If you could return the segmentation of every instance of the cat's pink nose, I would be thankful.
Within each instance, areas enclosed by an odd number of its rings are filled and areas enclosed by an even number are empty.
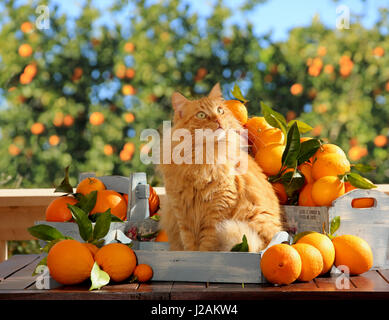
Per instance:
[[[221,129],[219,128],[223,129],[223,127],[219,119],[216,119],[215,122],[216,122],[218,126],[217,129]]]

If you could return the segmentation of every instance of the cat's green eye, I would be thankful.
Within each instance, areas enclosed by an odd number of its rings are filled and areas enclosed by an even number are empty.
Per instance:
[[[201,111],[197,113],[196,116],[198,119],[205,119],[206,117],[206,113]]]
[[[217,110],[218,113],[220,114],[224,114],[224,111],[222,107],[218,107]]]

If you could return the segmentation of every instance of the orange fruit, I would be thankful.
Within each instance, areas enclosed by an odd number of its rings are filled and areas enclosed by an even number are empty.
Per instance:
[[[379,46],[373,49],[373,55],[378,57],[382,57],[384,54],[385,53],[384,48],[383,48]]]
[[[368,271],[372,267],[373,263],[373,254],[371,248],[367,242],[363,239],[354,235],[340,235],[342,236],[337,236],[332,240],[335,250],[335,266],[346,265],[349,269],[351,275],[357,275]]]
[[[19,46],[18,51],[19,55],[22,57],[29,57],[33,52],[33,51],[32,47],[28,44],[23,44]]]
[[[145,282],[149,281],[152,277],[153,275],[153,271],[151,267],[147,264],[140,264],[136,266],[134,271],[133,274],[136,277],[137,281],[142,283]]]
[[[155,240],[157,242],[168,242],[168,238],[167,234],[165,230],[160,230]]]
[[[91,253],[93,258],[95,257],[95,255],[99,249],[97,246],[91,243],[82,243],[90,252]]]
[[[284,185],[280,182],[276,182],[271,184],[279,200],[279,203],[282,205],[286,204],[288,199],[288,197],[286,193]]]
[[[128,151],[126,152],[133,153],[135,151],[135,147],[134,143],[130,142],[128,142],[124,144],[123,149],[124,150]]]
[[[111,190],[102,190],[97,192],[97,197],[95,207],[91,210],[91,214],[104,212],[110,209],[112,214],[116,216],[122,220],[125,220],[127,216],[127,205],[125,200],[118,192]]]
[[[22,23],[20,28],[23,33],[28,33],[32,31],[34,27],[32,23],[28,21]]]
[[[366,208],[373,207],[375,203],[375,202],[373,198],[358,198],[352,200],[352,207],[355,208]],[[345,182],[345,193],[346,193],[352,190],[357,189],[356,187],[352,186],[350,182]]]
[[[128,205],[128,194],[124,194],[122,195],[125,200],[127,205]]]
[[[387,146],[388,140],[387,136],[381,135],[379,135],[374,138],[374,142],[375,146],[380,147],[384,147],[386,144]]]
[[[124,118],[127,123],[132,123],[135,119],[135,117],[133,113],[129,112],[124,114]]]
[[[321,156],[314,161],[312,168],[312,176],[315,181],[325,176],[336,176],[344,174],[350,171],[350,163],[347,158],[340,155],[336,153],[332,153]]]
[[[334,144],[322,144],[320,148],[318,150],[313,157],[314,160],[330,153],[336,153],[346,158],[346,155],[344,151],[338,146]]]
[[[136,91],[134,87],[132,85],[126,84],[128,85],[123,85],[122,90],[123,95],[134,95]]]
[[[125,149],[123,149],[119,154],[119,158],[123,161],[129,161],[131,160],[133,156],[133,152],[131,152]]]
[[[106,189],[105,185],[98,179],[94,177],[88,177],[84,179],[78,184],[76,191],[76,193],[82,193],[80,194],[86,195],[93,191],[101,191]]]
[[[306,162],[298,166],[298,170],[302,173],[305,178],[305,182],[308,183],[313,183],[314,181],[313,177],[312,176],[312,166],[310,163]]]
[[[243,125],[247,123],[248,119],[248,113],[246,108],[244,104],[237,100],[225,100],[224,103],[228,109],[232,112],[235,118]]]
[[[53,135],[49,137],[49,141],[50,145],[55,146],[59,144],[60,140],[60,139],[57,135]]]
[[[90,273],[94,263],[94,260],[91,253],[85,245],[75,240],[62,240],[54,245],[50,250],[47,257],[47,265],[49,269],[50,275],[53,278],[58,282],[65,285],[71,285],[81,283],[90,277]]]
[[[300,256],[302,262],[302,266],[300,275],[297,280],[304,281],[310,281],[320,275],[323,269],[323,259],[320,251],[313,246],[309,244],[303,243],[298,243],[291,246],[297,250]]]
[[[284,144],[285,142],[285,138],[283,133],[280,129],[276,128],[269,128],[267,129],[262,130],[258,133],[257,137],[253,143],[255,147],[256,147],[258,151],[260,148],[270,144]]]
[[[159,197],[154,189],[150,185],[149,207],[150,215],[152,215],[158,211],[160,202]]]
[[[301,84],[297,83],[296,83],[291,86],[290,91],[292,95],[300,95],[303,91],[303,86]]]
[[[257,138],[260,131],[265,129],[272,128],[267,122],[264,117],[253,117],[249,119],[248,120],[244,126],[248,131],[248,134],[250,141],[254,143]]]
[[[100,112],[93,112],[90,116],[89,120],[92,125],[98,126],[104,123],[105,118],[103,114]]]
[[[338,177],[334,176],[325,176],[314,182],[312,188],[312,200],[319,206],[331,206],[333,201],[345,193],[345,188],[344,183],[340,181]]]
[[[51,202],[46,209],[45,213],[46,219],[46,221],[55,222],[66,222],[71,220],[72,219],[72,215],[70,210],[67,206],[68,204],[73,205],[75,205],[78,201],[74,198],[70,196],[64,196],[56,199]]]
[[[35,76],[37,72],[37,67],[35,63],[31,63],[26,66],[24,70],[24,74],[26,74],[28,76],[32,78],[35,77]]]
[[[22,73],[19,78],[19,82],[22,84],[28,84],[34,79],[31,76],[25,73]]]
[[[104,146],[104,147],[103,151],[105,155],[109,156],[113,154],[114,150],[112,146],[108,144],[107,144],[105,145]]]
[[[125,72],[125,76],[130,79],[134,77],[135,75],[135,70],[132,68],[127,68]]]
[[[132,249],[125,245],[120,243],[111,243],[100,248],[95,255],[95,260],[101,269],[108,273],[108,274],[113,281],[118,282],[122,281],[130,277],[134,270],[136,266],[136,257]]]
[[[125,43],[124,48],[125,52],[130,53],[132,53],[134,51],[135,47],[136,46],[132,43],[130,42],[126,42],[128,43]]]
[[[264,253],[261,258],[260,263],[261,270],[266,279],[270,282],[274,284],[289,284],[295,281],[300,275],[302,268],[302,263],[301,258],[297,250],[291,246],[287,244],[276,244],[267,249]]]
[[[334,67],[331,65],[325,65],[324,70],[325,73],[328,74],[332,74],[334,71]]]
[[[304,236],[297,241],[297,244],[303,243],[308,244],[313,246],[320,251],[323,261],[323,268],[321,274],[327,273],[331,268],[334,262],[335,256],[335,249],[333,244],[329,238],[325,235],[317,232],[313,232]]]
[[[255,156],[255,160],[262,169],[264,173],[270,176],[275,175],[280,171],[282,164],[282,155],[285,149],[285,146],[280,144],[271,144],[259,149]]]
[[[12,156],[16,156],[20,154],[21,152],[20,148],[13,144],[11,144],[8,149],[9,154],[14,155]]]
[[[42,123],[36,122],[38,123],[34,123],[31,127],[30,129],[32,133],[32,134],[37,135],[38,135],[44,132],[45,128],[45,127]]]
[[[300,206],[304,206],[313,207],[317,206],[315,202],[313,201],[312,196],[312,191],[313,183],[309,183],[305,185],[300,192],[298,201],[298,205]]]

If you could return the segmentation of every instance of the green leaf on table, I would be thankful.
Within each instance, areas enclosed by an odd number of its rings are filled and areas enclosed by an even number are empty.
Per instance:
[[[111,213],[107,211],[102,213],[97,217],[96,222],[93,229],[93,240],[96,240],[101,239],[105,237],[109,231],[111,222]]]
[[[231,94],[234,95],[232,96],[239,100],[243,102],[244,103],[248,102],[249,101],[244,98],[239,86],[236,84],[235,84],[232,91],[231,90]]]
[[[32,226],[27,229],[30,234],[35,237],[42,240],[49,241],[59,239],[63,239],[65,238],[63,234],[55,228],[51,226],[43,224]]]
[[[89,288],[90,292],[92,290],[99,289],[106,285],[110,282],[110,278],[108,274],[105,271],[101,270],[97,263],[95,262],[92,268],[90,277],[91,281],[91,287]]]
[[[80,201],[75,205],[80,208],[84,211],[89,214],[93,209],[95,206],[97,198],[97,191],[93,191],[85,195],[78,193],[76,194],[76,198]]]
[[[297,159],[298,161],[298,165],[299,165],[309,160],[317,151],[320,148],[321,144],[319,140],[317,139],[312,139],[305,141],[300,144],[300,151]]]
[[[353,186],[360,189],[370,189],[378,187],[365,178],[358,174],[353,172],[350,172],[345,174],[345,180],[349,182]]]
[[[287,135],[287,140],[285,149],[282,156],[282,165],[283,167],[294,168],[297,166],[297,159],[299,155],[300,151],[300,135],[297,124],[295,122],[290,128]]]
[[[286,137],[287,131],[287,125],[285,117],[281,114],[275,111],[271,108],[262,102],[261,103],[260,102],[261,106],[262,113],[266,121],[272,126],[280,129],[284,134]]]
[[[234,252],[248,252],[249,250],[249,248],[246,235],[243,235],[242,240],[242,242],[237,244],[232,247],[231,251]]]
[[[73,193],[73,188],[70,184],[69,179],[69,166],[65,168],[65,176],[64,178],[58,187],[55,188],[54,192],[63,192],[69,194]]]
[[[300,133],[306,133],[312,130],[313,128],[311,126],[300,120],[292,120],[287,124],[287,128],[290,129],[291,126],[295,123],[297,123],[298,128]]]
[[[352,167],[353,168],[362,173],[365,173],[375,170],[375,167],[365,164],[353,164]]]
[[[330,234],[332,235],[336,234],[334,233],[339,229],[340,225],[340,216],[336,216],[331,220],[330,225]]]
[[[92,239],[93,235],[93,230],[92,223],[88,217],[88,214],[80,208],[74,205],[72,205],[68,204],[68,207],[71,211],[73,217],[79,228],[79,232],[82,239],[87,242]]]

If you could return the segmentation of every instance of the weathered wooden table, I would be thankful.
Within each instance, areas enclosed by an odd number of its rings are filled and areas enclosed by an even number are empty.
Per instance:
[[[389,270],[372,270],[361,275],[350,277],[349,288],[339,289],[339,282],[337,273],[324,277],[320,277],[306,283],[296,283],[285,286],[274,286],[270,284],[238,284],[204,283],[172,282],[152,282],[145,284],[130,283],[112,284],[97,291],[88,291],[89,287],[88,283],[75,286],[65,286],[49,290],[37,290],[35,283],[37,276],[31,275],[41,257],[40,255],[15,255],[8,260],[0,264],[0,300],[270,300],[274,299],[303,300],[345,300],[368,299],[376,300],[389,299]],[[344,281],[340,283],[344,286],[348,284]]]

